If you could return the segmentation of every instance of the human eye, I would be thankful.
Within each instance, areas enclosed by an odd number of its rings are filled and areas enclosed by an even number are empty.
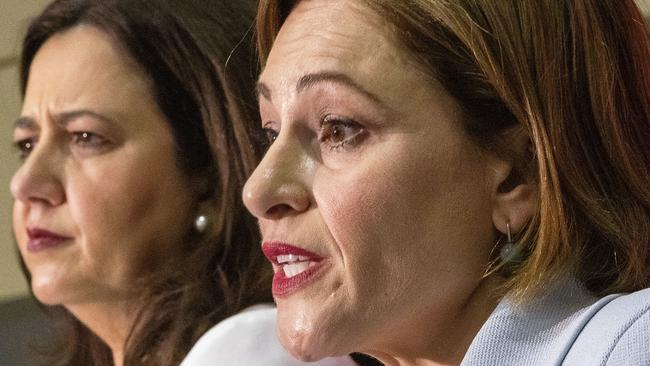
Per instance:
[[[279,134],[279,132],[274,129],[270,127],[264,127],[263,130],[266,139],[266,143],[269,145],[273,144],[277,138]]]
[[[330,149],[335,151],[343,149],[355,147],[365,135],[366,130],[364,128],[361,124],[351,119],[339,116],[329,114],[322,118],[320,124],[320,129],[318,135],[318,139],[320,143]]]
[[[26,159],[33,150],[37,142],[35,138],[25,138],[17,140],[13,144],[18,153],[20,159],[22,160]]]
[[[92,132],[84,131],[71,132],[72,136],[72,143],[76,146],[84,148],[97,149],[102,148],[109,144],[109,140],[98,134]]]
[[[256,138],[257,142],[263,149],[265,152],[273,144],[278,137],[280,131],[275,127],[273,122],[266,122],[262,127],[261,132],[259,129]]]

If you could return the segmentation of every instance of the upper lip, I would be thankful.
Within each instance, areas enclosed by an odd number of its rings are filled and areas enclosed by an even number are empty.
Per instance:
[[[294,255],[300,257],[299,260],[319,261],[323,260],[323,257],[317,254],[305,249],[301,248],[300,247],[282,242],[265,242],[262,246],[262,250],[267,259],[277,265],[282,264],[278,262],[278,256],[287,255]]]
[[[69,237],[49,231],[44,229],[38,228],[29,228],[28,230],[27,228],[27,233],[30,240],[31,240],[42,238],[46,238],[62,240],[69,239],[71,238]]]

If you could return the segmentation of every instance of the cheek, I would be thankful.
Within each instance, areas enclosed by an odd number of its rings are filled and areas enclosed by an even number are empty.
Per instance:
[[[317,181],[325,184],[314,186],[315,195],[320,196],[319,205],[322,216],[346,263],[345,280],[361,298],[379,289],[391,289],[371,296],[387,296],[394,299],[404,296],[403,292],[420,289],[422,277],[445,282],[452,287],[460,281],[470,280],[468,273],[483,273],[484,251],[476,247],[490,230],[490,212],[486,192],[482,188],[478,165],[473,170],[466,162],[430,159],[415,159],[396,153],[391,160],[368,160],[343,175],[325,172]],[[448,290],[440,286],[440,293]]]
[[[146,184],[146,180],[140,179],[125,179],[129,171],[112,170],[110,181],[93,177],[73,182],[68,187],[68,201],[73,219],[81,236],[86,238],[91,246],[104,241],[112,241],[119,246],[118,240],[123,236],[128,235],[129,229],[137,226],[139,221],[146,217],[147,209],[151,202],[151,190],[142,189]]]
[[[178,241],[177,227],[185,223],[184,217],[189,209],[180,206],[179,202],[188,205],[189,195],[182,193],[188,189],[180,184],[177,172],[163,164],[148,161],[133,159],[128,166],[111,164],[96,167],[86,180],[79,180],[75,186],[68,187],[71,194],[68,198],[73,216],[77,224],[88,260],[103,263],[101,268],[121,276],[133,276],[167,254],[168,242]]]
[[[398,158],[389,162],[374,160],[366,161],[356,166],[354,170],[341,174],[325,173],[315,181],[323,185],[315,184],[314,191],[319,203],[321,213],[335,241],[343,247],[342,251],[365,251],[376,252],[379,257],[384,246],[391,248],[402,247],[404,243],[413,243],[418,236],[428,225],[417,225],[417,223],[430,220],[431,213],[436,211],[438,205],[434,202],[440,198],[441,187],[427,170],[434,170],[426,166],[416,166],[414,161]]]
[[[400,296],[394,293],[404,288],[403,284],[413,275],[409,269],[413,269],[411,257],[414,251],[404,251],[406,247],[415,243],[404,236],[414,232],[411,225],[412,193],[408,177],[404,175],[404,169],[397,166],[388,164],[384,161],[376,164],[367,163],[356,167],[354,171],[344,175],[323,173],[315,182],[314,190],[323,220],[341,255],[344,268],[341,273],[343,282],[350,296],[361,302],[365,299],[372,298],[378,303],[387,303],[391,301],[384,296],[391,298]]]

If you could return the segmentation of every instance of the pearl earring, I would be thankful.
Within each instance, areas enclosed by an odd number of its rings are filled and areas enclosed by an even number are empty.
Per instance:
[[[506,223],[506,231],[507,241],[500,249],[499,255],[503,263],[508,263],[514,260],[518,255],[518,250],[515,246],[512,239],[511,229],[509,223]]]
[[[198,215],[195,220],[194,225],[197,232],[202,233],[206,230],[208,224],[208,220],[206,216],[204,215]]]

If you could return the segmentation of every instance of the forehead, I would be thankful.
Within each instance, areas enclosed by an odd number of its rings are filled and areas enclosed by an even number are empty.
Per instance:
[[[47,40],[37,52],[31,65],[25,98],[25,107],[35,108],[44,102],[62,107],[71,104],[83,103],[89,100],[119,103],[123,101],[120,95],[144,92],[148,90],[148,82],[136,64],[120,46],[106,33],[95,27],[84,25],[79,25],[63,32],[55,34]],[[23,113],[33,112],[28,110]]]
[[[361,84],[377,88],[395,87],[421,79],[424,75],[418,71],[408,54],[400,45],[392,25],[381,16],[360,1],[348,0],[306,0],[299,3],[291,13],[280,30],[267,60],[266,67],[260,79],[264,82],[277,83],[287,82],[292,83],[301,76],[308,73],[327,71],[335,71],[345,73]],[[284,80],[277,80],[279,75]]]

